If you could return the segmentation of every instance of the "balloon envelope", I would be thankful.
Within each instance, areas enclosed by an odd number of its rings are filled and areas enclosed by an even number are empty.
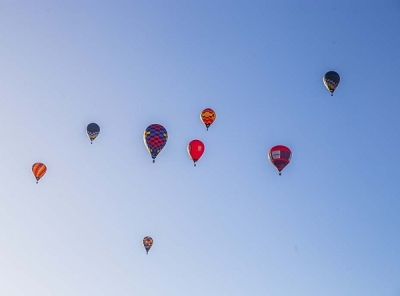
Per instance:
[[[36,183],[43,177],[47,170],[47,167],[42,163],[36,163],[32,165],[32,170],[33,174],[36,179],[37,182]]]
[[[152,124],[148,126],[144,132],[143,137],[145,145],[147,149],[151,155],[154,163],[155,159],[165,146],[168,139],[168,135],[167,131],[162,125],[158,124]]]
[[[216,114],[215,111],[210,108],[206,108],[201,112],[200,117],[201,120],[205,125],[207,129],[208,131],[208,129],[213,122],[214,122],[216,118]]]
[[[277,169],[279,173],[281,176],[281,172],[285,167],[290,162],[292,153],[291,154],[291,150],[287,147],[282,145],[278,145],[271,148],[268,153],[268,157],[270,161]]]
[[[100,126],[95,123],[90,123],[87,127],[86,132],[91,142],[99,135],[100,131]]]
[[[153,244],[153,239],[149,236],[147,236],[143,238],[143,244],[145,248],[147,254],[148,254],[148,250],[149,251]]]
[[[326,88],[330,91],[331,95],[333,95],[333,93],[338,86],[340,82],[340,77],[338,73],[334,71],[330,71],[326,73],[323,78],[323,82]]]
[[[200,140],[194,139],[196,140],[193,140],[188,144],[187,149],[189,156],[193,161],[195,163],[200,159],[204,152],[205,148],[204,144]]]

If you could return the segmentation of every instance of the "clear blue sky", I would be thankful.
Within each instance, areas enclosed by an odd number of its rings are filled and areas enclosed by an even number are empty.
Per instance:
[[[242,296],[247,295],[264,296],[353,296],[400,295],[400,187],[396,149],[399,145],[400,2],[392,0],[359,2],[349,1],[97,1],[5,1],[0,2],[0,156],[0,294],[9,296],[134,295],[159,296]],[[143,130],[151,123],[162,123],[169,132],[169,140],[154,164],[143,143]],[[292,160],[280,177],[267,158],[268,148],[280,144],[290,147],[293,153]],[[186,152],[187,142],[197,138],[205,143],[205,152],[195,169]],[[321,76],[329,70],[336,70],[343,79],[332,98],[324,87]],[[217,113],[217,119],[208,132],[199,120],[200,110],[211,106]],[[30,170],[34,162],[45,162],[49,171],[37,185]],[[99,123],[102,131],[92,146],[84,131],[89,122]],[[141,239],[147,235],[154,237],[154,246],[146,256]]]

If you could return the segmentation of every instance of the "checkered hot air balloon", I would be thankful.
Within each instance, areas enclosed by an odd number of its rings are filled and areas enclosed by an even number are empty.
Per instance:
[[[86,132],[92,144],[92,143],[99,134],[100,132],[100,126],[95,123],[90,123],[87,127]]]
[[[47,167],[42,163],[36,163],[32,165],[32,170],[33,174],[36,179],[36,183],[43,177],[47,170]]]
[[[207,129],[208,131],[208,129],[213,122],[214,122],[216,118],[216,114],[215,111],[210,108],[206,108],[201,112],[200,117],[201,120],[205,125]]]
[[[268,153],[268,157],[270,161],[277,169],[279,173],[279,175],[281,175],[281,171],[285,168],[285,166],[289,164],[292,155],[291,150],[287,147],[282,145],[278,145],[271,148]]]
[[[156,156],[162,151],[162,150],[166,144],[166,143],[168,139],[168,134],[166,130],[162,125],[158,124],[152,124],[148,126],[144,132],[143,137],[145,145],[147,149],[151,155],[154,164]]]
[[[153,239],[149,236],[147,236],[143,238],[143,244],[146,251],[146,254],[148,254],[148,252],[152,246],[153,244]]]
[[[338,73],[334,71],[328,71],[323,77],[323,82],[325,86],[331,94],[332,97],[333,95],[333,94],[335,90],[338,86],[340,82],[340,77]]]

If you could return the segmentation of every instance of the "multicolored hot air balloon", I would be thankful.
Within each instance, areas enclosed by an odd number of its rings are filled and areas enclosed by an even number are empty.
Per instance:
[[[200,117],[201,120],[205,125],[207,129],[208,131],[208,129],[212,123],[216,120],[216,115],[215,111],[210,108],[206,108],[201,112]]]
[[[196,163],[201,157],[204,152],[205,148],[204,144],[199,140],[195,139],[197,140],[193,140],[188,144],[187,149],[189,156],[193,161],[194,162],[194,166],[196,166]]]
[[[148,126],[144,132],[143,138],[146,147],[149,152],[150,153],[154,163],[157,156],[165,146],[168,139],[168,134],[166,130],[162,125],[158,124],[150,124],[152,125]]]
[[[143,238],[143,244],[146,251],[146,254],[148,254],[148,252],[152,246],[153,244],[153,239],[149,236],[147,236]]]
[[[92,144],[92,143],[99,134],[100,132],[100,126],[95,123],[90,123],[87,127],[86,132]]]
[[[42,163],[35,163],[34,165],[33,163],[32,170],[33,174],[36,179],[36,183],[43,177],[47,170],[47,167]]]
[[[333,95],[333,94],[335,90],[338,86],[340,82],[340,77],[338,73],[334,71],[328,71],[323,77],[323,82],[325,86],[331,94],[332,97]]]
[[[281,175],[281,172],[285,167],[290,162],[292,153],[291,154],[291,150],[287,147],[282,145],[278,145],[271,148],[268,153],[268,157],[271,163],[278,169],[279,175]]]

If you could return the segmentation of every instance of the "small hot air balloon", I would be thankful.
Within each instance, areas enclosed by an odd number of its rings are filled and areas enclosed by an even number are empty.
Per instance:
[[[281,175],[281,172],[290,161],[291,159],[291,150],[287,147],[282,145],[278,145],[271,148],[268,153],[268,157],[271,163],[278,169],[279,175]]]
[[[331,94],[332,97],[335,90],[338,86],[340,81],[340,77],[338,73],[334,71],[328,71],[323,77],[323,82],[325,86],[329,91]]]
[[[216,120],[216,115],[215,111],[210,108],[206,108],[201,112],[200,117],[201,120],[205,125],[207,129],[208,131],[208,129],[212,123]]]
[[[87,127],[87,128],[86,132],[92,144],[92,143],[99,134],[100,132],[100,126],[95,123],[90,123]]]
[[[153,239],[149,236],[147,236],[143,238],[143,244],[146,251],[146,254],[148,254],[148,252],[152,246],[153,244]]]
[[[148,126],[144,132],[143,138],[146,147],[149,152],[150,153],[154,163],[157,156],[165,146],[168,139],[168,134],[166,130],[162,125],[158,124],[150,124],[152,125]]]
[[[47,167],[42,163],[35,163],[34,165],[33,163],[32,170],[33,174],[36,179],[36,183],[43,177],[47,170]]]
[[[201,157],[204,152],[205,148],[204,144],[199,140],[195,139],[197,140],[193,140],[188,144],[187,149],[189,156],[193,161],[194,162],[194,166],[196,166],[196,163]]]

